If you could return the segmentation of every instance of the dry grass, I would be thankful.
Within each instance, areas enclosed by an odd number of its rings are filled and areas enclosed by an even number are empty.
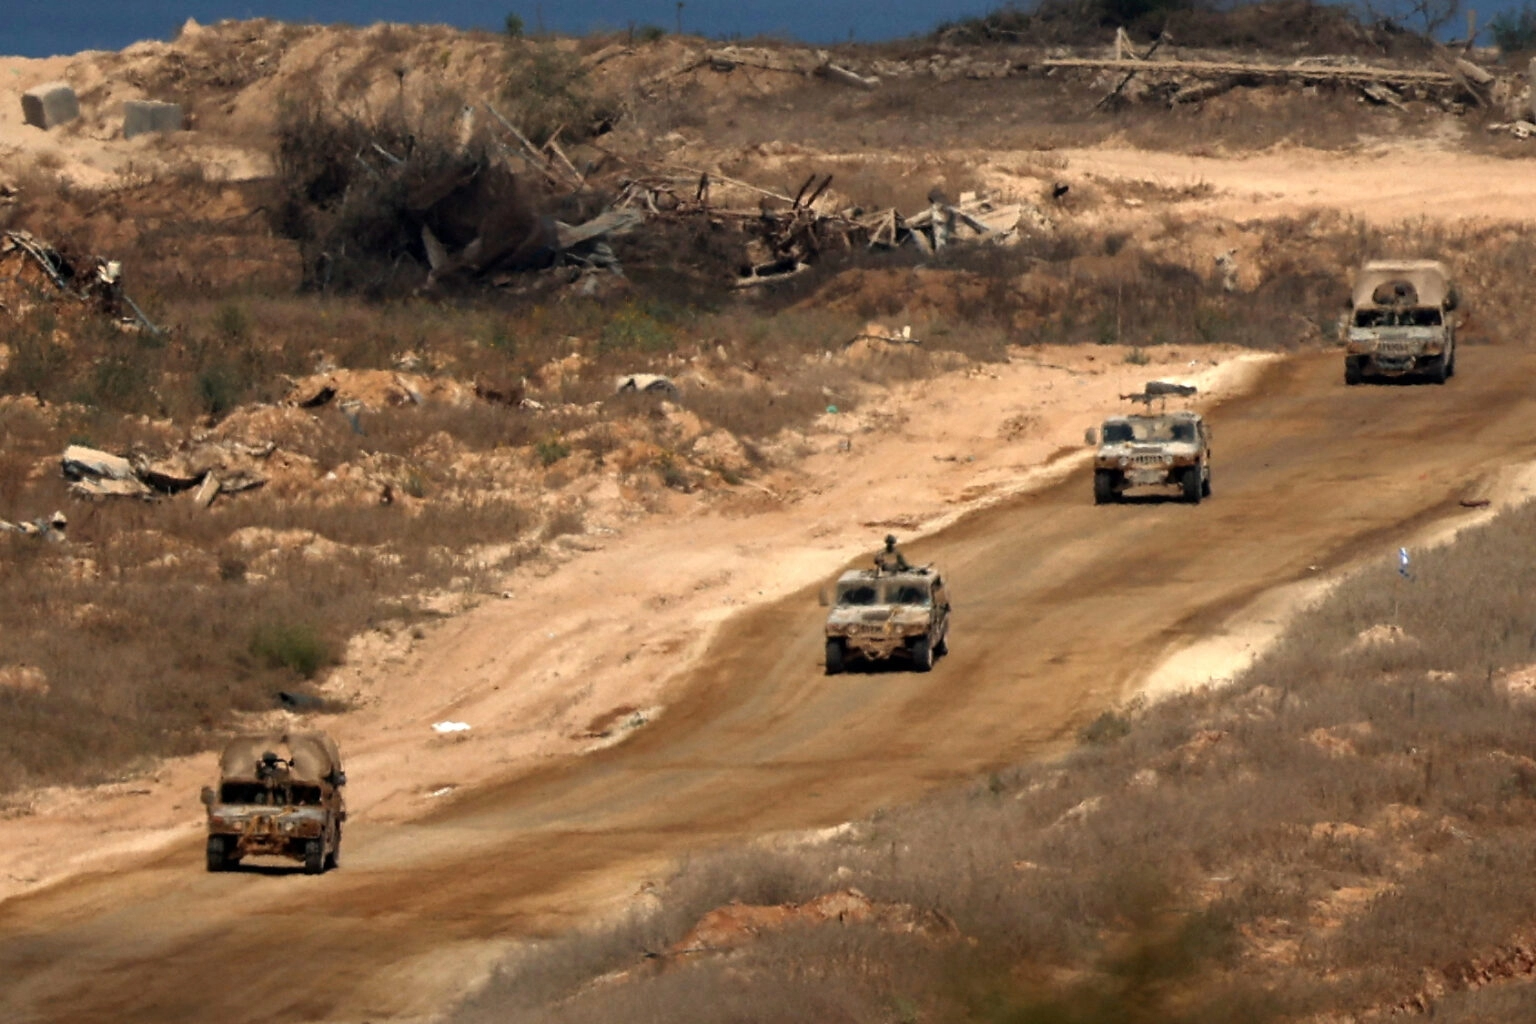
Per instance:
[[[905,1019],[1096,1020],[1302,1020],[1320,1011],[1350,1014],[1407,1001],[1429,980],[1449,992],[1435,1003],[1437,1020],[1516,1019],[1536,999],[1528,982],[1474,992],[1472,963],[1496,962],[1536,916],[1529,831],[1536,822],[1536,703],[1490,684],[1497,667],[1536,661],[1536,619],[1526,598],[1536,587],[1536,569],[1513,554],[1536,542],[1536,508],[1522,508],[1442,549],[1420,552],[1411,584],[1386,566],[1360,573],[1292,626],[1284,640],[1233,686],[1121,712],[1064,762],[1017,768],[860,824],[854,833],[819,847],[725,852],[692,860],[680,870],[656,911],[612,932],[571,937],[524,958],[458,1017],[464,1021],[613,1019],[713,1021],[735,1019],[724,978],[753,993],[752,1019],[899,1014]],[[965,946],[837,925],[778,934],[728,958],[697,956],[657,975],[638,954],[675,943],[703,911],[731,902],[784,903],[851,886],[880,899],[939,911],[955,922]],[[1362,647],[1356,635],[1384,621],[1399,624],[1412,641]],[[628,980],[592,987],[586,980],[622,967]]]

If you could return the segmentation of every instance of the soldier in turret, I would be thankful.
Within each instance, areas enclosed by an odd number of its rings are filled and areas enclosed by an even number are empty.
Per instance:
[[[876,554],[874,560],[877,570],[882,573],[891,573],[911,569],[910,565],[896,547],[897,539],[894,535],[886,535],[884,549]]]

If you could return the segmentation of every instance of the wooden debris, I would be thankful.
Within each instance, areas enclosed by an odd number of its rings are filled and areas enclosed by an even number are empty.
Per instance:
[[[1239,76],[1258,80],[1353,83],[1370,81],[1441,86],[1453,85],[1454,80],[1450,72],[1413,69],[1398,69],[1366,65],[1344,65],[1304,64],[1280,65],[1180,60],[1143,61],[1137,60],[1102,60],[1078,58],[1058,58],[1039,61],[1038,67],[1049,69],[1117,70],[1199,77]]]
[[[1440,47],[1435,54],[1436,69],[1387,67],[1346,62],[1338,58],[1306,58],[1287,65],[1230,61],[1156,60],[1126,55],[1130,41],[1117,39],[1116,57],[1109,59],[1059,58],[1042,60],[1035,67],[1046,70],[1069,69],[1125,72],[1095,105],[1095,110],[1121,98],[1134,77],[1152,83],[1140,93],[1177,105],[1202,101],[1237,86],[1294,83],[1307,85],[1328,84],[1355,86],[1374,102],[1399,107],[1403,91],[1421,95],[1440,93],[1442,100],[1466,96],[1478,105],[1487,105],[1497,78],[1489,71]]]

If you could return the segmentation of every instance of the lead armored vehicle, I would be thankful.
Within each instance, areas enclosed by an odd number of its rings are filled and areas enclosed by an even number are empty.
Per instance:
[[[1432,260],[1366,261],[1356,275],[1346,333],[1345,383],[1356,386],[1368,377],[1401,377],[1412,374],[1441,385],[1455,372],[1456,343],[1455,318],[1451,315],[1459,300],[1446,265]]]
[[[847,571],[838,579],[826,622],[826,647],[825,666],[828,674],[837,674],[855,660],[874,662],[903,659],[919,672],[930,671],[936,657],[947,652],[950,605],[947,589],[940,573],[931,566],[890,571],[876,569]]]
[[[342,791],[346,781],[337,744],[326,733],[246,735],[233,738],[220,756],[219,788],[205,787],[202,796],[207,809],[207,870],[226,871],[248,856],[278,856],[301,861],[306,874],[318,874],[337,865],[346,812]]]
[[[1209,427],[1199,413],[1189,410],[1151,412],[1152,403],[1172,397],[1192,397],[1197,391],[1192,386],[1150,381],[1143,393],[1121,396],[1144,404],[1146,413],[1110,417],[1102,423],[1094,465],[1094,497],[1097,505],[1119,500],[1132,486],[1177,487],[1184,500],[1194,504],[1211,495],[1211,452]]]

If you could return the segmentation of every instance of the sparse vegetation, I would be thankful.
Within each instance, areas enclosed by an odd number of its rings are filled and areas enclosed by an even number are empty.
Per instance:
[[[572,936],[524,959],[458,1016],[459,1021],[566,1021],[627,1016],[641,1006],[670,1020],[731,1020],[736,1002],[697,997],[745,984],[756,1020],[795,1020],[831,1007],[860,1020],[903,1004],[909,1018],[1032,1021],[1300,1020],[1325,1009],[1344,1014],[1382,1013],[1421,996],[1479,1020],[1493,1006],[1530,1005],[1529,984],[1504,992],[1475,991],[1464,963],[1513,965],[1536,900],[1523,882],[1534,864],[1525,837],[1536,815],[1536,700],[1499,682],[1503,667],[1531,664],[1536,619],[1523,596],[1536,585],[1536,568],[1509,554],[1536,543],[1536,508],[1522,507],[1446,548],[1417,553],[1415,581],[1405,585],[1388,563],[1359,574],[1294,623],[1283,640],[1233,685],[1103,715],[1083,732],[1084,745],[1061,763],[1024,766],[866,822],[828,845],[724,852],[682,866],[656,910],[601,933]],[[834,922],[762,935],[733,954],[661,958],[669,970],[650,971],[641,951],[664,952],[716,906],[794,902],[852,886],[878,901],[940,912],[958,933],[949,940]],[[1359,637],[1386,622],[1400,626],[1402,639],[1363,644]],[[628,976],[600,986],[588,982],[616,969]],[[1281,942],[1295,955],[1259,955]]]
[[[1510,57],[1536,50],[1536,5],[1529,2],[1517,9],[1504,9],[1495,14],[1488,24],[1488,32],[1504,56]]]

